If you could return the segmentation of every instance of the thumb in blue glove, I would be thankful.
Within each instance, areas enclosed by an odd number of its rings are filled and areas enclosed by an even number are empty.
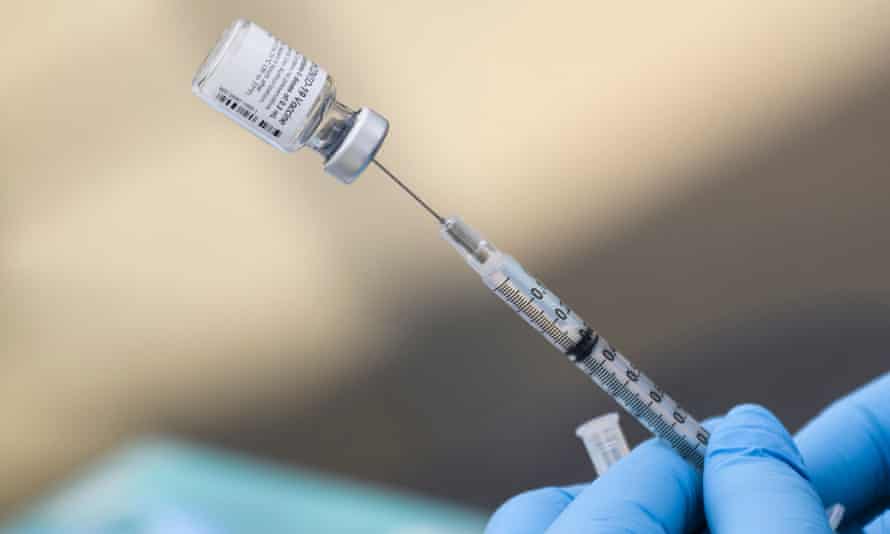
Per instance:
[[[703,477],[704,509],[711,531],[716,534],[751,533],[770,534],[831,533],[822,502],[811,482],[802,458],[791,436],[781,423],[766,409],[752,405],[742,405],[729,412],[713,431],[710,439]]]

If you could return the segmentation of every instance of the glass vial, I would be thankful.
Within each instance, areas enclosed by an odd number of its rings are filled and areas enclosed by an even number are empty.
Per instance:
[[[323,68],[254,23],[239,18],[226,30],[198,70],[192,82],[193,92],[213,108],[223,113],[261,139],[285,152],[293,152],[306,145],[320,153],[325,160],[325,170],[345,183],[353,182],[372,160],[388,132],[388,120],[367,107],[355,111],[337,101],[334,82]]]

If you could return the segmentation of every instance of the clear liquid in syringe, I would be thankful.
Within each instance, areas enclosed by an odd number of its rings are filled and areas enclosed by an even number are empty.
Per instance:
[[[448,218],[442,225],[442,235],[466,260],[492,291],[614,399],[646,428],[669,443],[680,455],[698,468],[702,468],[709,435],[700,423],[679,407],[677,403],[637,369],[610,344],[590,327],[554,293],[525,271],[516,260],[498,250],[473,229],[457,218]]]

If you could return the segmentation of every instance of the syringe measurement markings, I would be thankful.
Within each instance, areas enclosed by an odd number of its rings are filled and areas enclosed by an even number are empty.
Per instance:
[[[473,230],[457,219],[451,217],[443,226],[443,235],[481,276],[488,287],[525,321],[549,341],[645,427],[670,445],[680,456],[698,468],[703,468],[704,449],[708,441],[708,434],[695,419],[687,414],[668,396],[571,311],[553,293],[546,290],[512,258],[504,255],[488,242],[484,245],[485,253],[480,253],[484,240]],[[489,285],[492,276],[502,275],[498,284]]]
[[[606,360],[593,360],[592,362],[584,365],[585,369],[592,375],[596,375],[611,394],[621,399],[630,410],[633,415],[646,418],[649,423],[664,430],[671,429],[657,411],[651,409],[651,405],[643,404],[638,395],[629,389],[626,385],[618,381],[616,373],[606,367]]]
[[[544,312],[532,304],[532,301],[526,297],[517,289],[511,285],[509,277],[495,289],[508,303],[512,305],[526,317],[532,320],[533,324],[537,326],[547,334],[559,345],[567,351],[571,349],[575,343],[552,322],[547,318]]]
[[[608,360],[599,361],[594,358],[590,358],[581,363],[590,375],[596,375],[595,381],[621,403],[633,415],[639,419],[654,433],[670,443],[682,457],[689,459],[699,467],[703,467],[703,457],[696,450],[700,444],[691,445],[675,427],[677,423],[675,420],[667,422],[660,412],[652,408],[652,404],[645,404],[635,392],[628,386],[629,380],[623,383],[619,381],[615,372],[604,367]],[[536,307],[522,292],[512,285],[510,278],[507,279],[495,288],[495,292],[537,326],[551,339],[568,352],[574,346],[574,342],[548,319],[542,310]],[[638,374],[637,381],[643,376]],[[596,343],[592,347],[595,352]]]
[[[524,296],[520,291],[510,284],[510,279],[508,278],[495,288],[495,292],[499,293],[508,303],[512,305],[533,323],[546,333],[553,341],[567,351],[573,347],[574,342],[551,321],[542,310],[533,305],[531,300]]]
[[[599,362],[599,368],[596,373],[614,397],[620,399],[628,410],[638,418],[644,419],[646,423],[662,432],[662,437],[667,440],[679,450],[684,457],[688,457],[695,451],[682,436],[674,429],[675,421],[670,427],[658,413],[642,403],[638,396],[623,384],[618,381],[614,372],[606,369],[603,362]]]
[[[591,358],[581,365],[595,381],[599,385],[623,404],[628,411],[646,424],[652,432],[669,442],[684,458],[691,459],[699,468],[703,467],[703,456],[698,450],[698,443],[693,447],[672,425],[668,425],[662,416],[649,405],[644,404],[637,394],[617,380],[615,373],[606,367],[608,360],[599,360]]]
[[[553,326],[543,311],[530,305],[527,305],[520,310],[530,319],[565,350],[569,350],[573,344],[571,340],[562,332]]]

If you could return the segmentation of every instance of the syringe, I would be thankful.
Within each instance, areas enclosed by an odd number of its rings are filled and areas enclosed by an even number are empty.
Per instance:
[[[554,293],[525,271],[515,259],[501,252],[475,230],[458,218],[443,218],[378,161],[373,163],[423,206],[440,223],[442,236],[457,250],[480,276],[484,284],[613,398],[645,427],[671,445],[679,455],[698,468],[702,468],[709,434],[700,423],[679,407],[674,400],[637,369],[610,344],[590,327]]]
[[[669,443],[680,455],[698,468],[702,468],[709,434],[696,420],[678,406],[675,401],[638,370],[609,343],[592,329],[554,293],[525,271],[515,259],[501,252],[472,228],[457,218],[448,218],[442,224],[442,235],[466,260],[482,279],[483,283],[612,397],[644,426],[656,435]]]

